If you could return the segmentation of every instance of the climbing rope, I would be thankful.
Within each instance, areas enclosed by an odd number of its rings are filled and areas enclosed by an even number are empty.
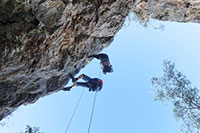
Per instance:
[[[88,132],[89,133],[90,133],[91,126],[94,112],[96,102],[97,94],[98,90],[96,90],[93,103],[92,110],[89,123]],[[101,70],[99,73],[99,79],[101,75]],[[98,84],[99,84],[99,83],[98,82]],[[97,86],[98,86],[98,85],[97,84]]]
[[[88,133],[90,133],[91,126],[92,122],[93,114],[94,114],[95,102],[96,104],[97,91],[95,93],[93,104],[92,111],[91,115],[88,129]]]
[[[75,108],[74,109],[74,110],[69,122],[65,131],[65,133],[67,133],[68,130],[74,116],[76,112],[82,97],[84,90],[83,88],[79,98]]]
[[[68,130],[72,121],[74,116],[76,112],[82,97],[84,90],[84,88],[81,93],[75,108],[74,109],[74,110],[69,122],[65,131],[65,133],[67,133]],[[98,90],[96,90],[93,103],[92,110],[89,123],[88,132],[89,133],[90,133],[90,132],[92,121],[93,116],[95,107],[96,99]],[[101,75],[101,69],[99,73],[99,79]]]

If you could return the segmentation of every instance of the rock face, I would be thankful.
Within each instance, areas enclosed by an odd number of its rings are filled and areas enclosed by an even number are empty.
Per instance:
[[[75,74],[86,65],[86,60],[88,55],[99,53],[104,48],[110,45],[113,40],[114,36],[121,28],[125,20],[125,18],[131,10],[134,0],[104,0],[98,5],[95,0],[86,0],[82,1],[78,0],[9,0],[1,0],[0,3],[0,79],[0,120],[1,120],[11,113],[21,105],[26,104],[33,103],[41,97],[54,93],[62,89],[64,85],[68,82],[69,78],[68,74],[71,73]]]
[[[198,0],[137,0],[135,4],[134,3],[134,8],[133,10],[136,14],[139,19],[146,22],[147,21],[152,18],[155,19],[163,21],[185,22],[189,22],[200,23],[200,1]]]
[[[127,15],[132,11],[137,15],[140,20],[147,21],[151,18],[165,21],[188,22],[200,23],[200,2],[197,0],[101,0],[43,0],[1,0],[0,3],[0,83],[0,120],[1,120],[11,113],[21,105],[26,104],[33,103],[41,97],[54,93],[62,89],[69,79],[69,73],[75,74],[87,64],[86,61],[88,55],[99,53],[104,48],[110,45],[113,40],[115,34],[119,31],[123,24]]]

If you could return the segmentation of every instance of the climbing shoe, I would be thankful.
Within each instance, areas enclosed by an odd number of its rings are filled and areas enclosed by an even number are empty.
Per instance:
[[[73,87],[65,87],[61,90],[66,91],[71,91],[69,90]]]

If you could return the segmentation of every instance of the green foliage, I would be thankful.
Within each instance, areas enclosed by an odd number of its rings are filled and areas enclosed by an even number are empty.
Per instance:
[[[155,88],[156,95],[155,100],[163,102],[164,101],[170,101],[173,105],[173,111],[174,115],[177,119],[178,120],[182,120],[183,124],[181,130],[185,132],[191,132],[196,131],[200,129],[200,98],[199,91],[196,87],[192,87],[191,82],[187,79],[185,75],[184,75],[180,72],[176,70],[175,69],[175,63],[174,63],[170,61],[164,61],[163,65],[164,69],[163,68],[164,73],[163,77],[158,78],[156,77],[152,78],[152,83]]]
[[[157,21],[152,19],[145,20],[147,21],[141,20],[141,17],[140,19],[134,11],[132,14],[130,14],[128,19],[130,23],[132,21],[137,23],[141,25],[142,27],[147,28],[153,28],[155,30],[164,30],[165,27],[163,26],[165,25],[160,22],[154,23]]]
[[[45,132],[40,132],[39,129],[39,127],[32,127],[28,125],[27,126],[24,132],[20,132],[23,133],[43,133]]]

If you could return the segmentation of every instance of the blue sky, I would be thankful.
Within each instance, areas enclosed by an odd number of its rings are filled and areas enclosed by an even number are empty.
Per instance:
[[[194,86],[198,87],[200,84],[198,80],[200,76],[200,63],[199,56],[200,58],[199,45],[200,25],[196,24],[184,24],[168,22],[162,22],[165,26],[165,30],[155,30],[151,27],[145,28],[139,24],[132,21],[129,26],[125,26],[119,31],[110,47],[109,47],[104,50],[109,56],[114,69],[113,73],[105,75],[101,74],[100,78],[104,80],[104,85],[102,91],[98,93],[97,98],[91,131],[91,133],[179,133],[179,122],[174,119],[171,104],[165,105],[158,102],[154,102],[154,93],[152,92],[151,79],[154,76],[162,76],[162,62],[166,59],[171,59],[176,60],[176,68],[187,76],[192,82]],[[42,98],[32,105],[22,106],[9,117],[3,121],[7,124],[0,128],[0,133],[16,133],[24,130],[27,124],[40,127],[45,133],[64,133],[72,113],[83,88],[85,90],[80,104],[69,129],[67,133],[85,133],[87,132],[94,95],[94,93],[89,91],[85,88],[78,87],[69,92],[65,92],[61,91],[55,94]],[[100,69],[99,61],[94,60],[78,74],[84,73],[92,77],[98,77]],[[160,22],[154,21],[152,25],[158,25]]]

